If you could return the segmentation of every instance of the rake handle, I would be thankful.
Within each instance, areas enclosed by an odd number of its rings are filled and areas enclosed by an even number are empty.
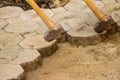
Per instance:
[[[46,16],[46,15],[37,4],[34,0],[26,0],[27,3],[34,9],[41,19],[42,19],[49,29],[53,29],[55,24],[49,19],[50,18]]]

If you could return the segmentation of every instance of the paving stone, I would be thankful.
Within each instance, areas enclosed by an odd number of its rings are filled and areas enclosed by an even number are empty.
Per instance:
[[[105,5],[115,3],[117,1],[113,0],[101,0]]]
[[[120,10],[118,10],[113,12],[112,11],[111,15],[113,19],[116,23],[120,21]]]
[[[68,31],[67,36],[67,40],[76,45],[82,45],[80,44],[84,45],[88,45],[100,43],[103,39],[104,38],[100,36],[102,35],[100,35],[94,31],[93,27],[91,26],[80,26],[76,27],[70,28],[72,29]]]
[[[55,14],[49,9],[42,9],[43,12],[50,18]]]
[[[91,16],[93,17],[88,18],[88,20],[86,20],[86,22],[89,26],[93,26],[97,24],[99,21],[96,16]]]
[[[36,50],[30,49],[24,49],[20,51],[19,52],[19,56],[10,63],[13,64],[17,64],[21,65],[24,69],[25,71],[29,71],[34,70],[38,67],[39,64],[41,64],[41,57],[40,53]]]
[[[9,47],[18,43],[23,40],[23,37],[21,35],[17,34],[7,33],[2,33],[4,34],[0,35],[0,49],[3,49]]]
[[[5,28],[6,33],[7,32],[18,33],[22,33],[33,32],[39,28],[40,26],[37,22],[31,21],[26,21],[22,20],[24,21],[18,21],[14,23],[12,23]]]
[[[18,16],[24,12],[20,7],[12,7],[8,6],[6,7],[0,8],[0,18],[4,18],[4,19]]]
[[[44,34],[45,32],[49,30],[49,28],[45,25],[43,25],[37,29],[36,32],[40,35]]]
[[[3,28],[7,26],[8,24],[8,22],[6,20],[2,19],[0,19],[0,28]]]
[[[18,21],[21,21],[22,19],[18,17],[11,17],[13,18],[9,18],[5,19],[7,20],[9,24],[14,23]]]
[[[97,0],[93,1],[93,2],[96,6],[97,8],[102,9],[100,8],[104,7],[104,5],[101,1]],[[106,0],[104,0],[104,1],[105,1]],[[108,2],[109,2],[109,1],[108,0]]]
[[[24,72],[23,68],[19,65],[3,64],[1,64],[0,69],[0,80],[23,80],[24,76]]]
[[[58,23],[64,22],[69,24],[70,25],[72,26],[70,27],[74,27],[80,23],[82,23],[86,21],[89,17],[89,15],[87,13],[79,11],[75,11],[71,12],[63,13],[56,14],[56,15],[52,17],[52,19],[55,23],[60,22]]]
[[[44,23],[34,10],[28,10],[26,11],[19,16],[22,20],[32,21],[36,21],[37,22],[41,25],[44,25]]]
[[[87,8],[86,4],[82,1],[79,1],[75,2],[70,2],[63,7],[69,11],[81,10]]]
[[[0,65],[1,63],[8,64],[13,60],[16,59],[19,55],[19,51],[22,49],[17,45],[13,45],[13,46],[8,47],[10,48],[1,49],[0,52]]]
[[[102,8],[101,7],[101,11],[106,15],[110,15],[109,14],[116,10],[120,10],[120,3],[115,3],[107,5]]]
[[[65,12],[67,11],[62,7],[59,7],[57,8],[52,9],[53,13],[55,14]]]
[[[25,33],[21,33],[21,34],[24,38],[34,36],[38,35],[37,32],[27,32]]]
[[[75,15],[71,12],[66,12],[64,13],[60,13],[54,15],[54,17],[53,15],[51,19],[56,23],[59,23],[63,21],[64,20],[70,19],[75,17]]]
[[[38,36],[30,37],[29,37],[23,40],[20,44],[21,47],[25,49],[36,49],[42,54],[40,55],[44,57],[52,55],[56,50],[57,49],[57,45],[56,40],[51,41],[53,42],[48,42],[44,40],[43,35],[36,35]]]

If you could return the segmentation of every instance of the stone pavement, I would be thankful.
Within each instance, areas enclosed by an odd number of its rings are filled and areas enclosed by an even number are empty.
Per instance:
[[[57,49],[57,40],[55,40],[51,42],[46,42],[43,38],[43,33],[47,31],[48,29],[46,25],[44,23],[35,12],[34,10],[23,11],[20,7],[11,7],[10,6],[6,7],[0,8],[0,65],[1,63],[0,70],[0,80],[23,80],[24,76],[24,72],[34,70],[38,67],[37,66],[41,64],[41,57],[46,57],[52,55]],[[56,23],[66,22],[67,23],[71,26],[71,28],[67,33],[67,35],[64,35],[64,39],[60,39],[59,42],[65,41],[67,40],[72,43],[76,45],[80,45],[80,44],[84,45],[93,44],[97,44],[104,40],[106,36],[105,34],[101,35],[97,33],[93,30],[95,24],[99,22],[99,21],[87,6],[83,1],[84,0],[71,0],[68,4],[63,7],[56,8],[52,9],[42,9],[46,14],[49,17]],[[116,31],[120,32],[120,24],[119,20],[120,12],[120,0],[93,0],[93,1],[100,10],[106,15],[113,13],[116,13],[118,17],[116,18],[118,18],[116,22],[117,23],[114,28],[114,32],[112,30],[112,33],[116,32]]]

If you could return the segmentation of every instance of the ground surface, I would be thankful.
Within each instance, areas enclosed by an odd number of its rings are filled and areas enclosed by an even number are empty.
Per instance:
[[[50,57],[46,58],[43,59],[43,63],[42,67],[40,67],[35,71],[30,72],[26,74],[27,79],[25,80],[120,80],[120,44],[120,37],[116,36],[117,34],[111,37],[115,39],[112,39],[110,38],[104,42],[95,46],[87,46],[85,47],[81,46],[77,47],[73,46],[68,43],[59,44],[59,49],[55,54]]]
[[[48,29],[47,27],[37,14],[36,14],[34,10],[29,10],[25,11],[21,8],[12,6],[12,7],[9,6],[0,8],[0,65],[1,63],[0,70],[0,80],[22,80],[26,78],[25,80],[120,80],[120,24],[120,1],[118,0],[92,0],[95,4],[103,13],[107,15],[109,14],[116,13],[117,17],[115,17],[116,23],[111,31],[109,31],[109,35],[107,34],[103,34],[101,35],[97,33],[93,30],[95,24],[99,22],[99,21],[83,1],[84,0],[70,0],[70,2],[66,5],[64,7],[60,7],[52,9],[42,9],[45,13],[52,21],[56,23],[67,22],[71,27],[69,31],[65,34],[63,35],[64,39],[59,39],[59,42],[65,41],[67,42],[61,43],[57,43],[57,41],[55,40],[51,41],[53,42],[48,42],[44,40],[43,35]]]

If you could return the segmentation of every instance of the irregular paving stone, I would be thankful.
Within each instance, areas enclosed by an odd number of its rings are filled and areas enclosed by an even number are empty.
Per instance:
[[[34,70],[37,68],[40,63],[41,59],[40,53],[35,50],[29,49],[23,49],[17,45],[15,45],[8,48],[4,49],[3,48],[0,52],[0,64],[18,64],[22,66],[25,70],[25,71]]]
[[[120,10],[118,10],[111,13],[112,18],[116,23],[120,21]]]
[[[49,30],[49,28],[45,25],[43,25],[37,29],[36,32],[40,35],[44,34],[45,32]]]
[[[75,15],[71,12],[66,12],[64,13],[60,13],[54,15],[54,17],[53,15],[51,19],[56,23],[59,23],[63,21],[64,20],[70,19],[75,17]]]
[[[38,35],[37,32],[27,32],[25,33],[21,33],[21,34],[24,38],[34,36]]]
[[[7,63],[7,64],[11,62],[11,61],[15,59],[19,56],[19,52],[21,49],[18,45],[14,45],[7,48],[3,49],[1,49],[0,54],[0,63]]]
[[[109,4],[114,3],[117,1],[115,0],[101,0],[105,5]]]
[[[32,21],[36,21],[37,22],[41,25],[44,25],[44,23],[34,10],[28,10],[26,11],[19,16],[22,20]]]
[[[21,21],[22,19],[18,17],[11,17],[13,18],[9,18],[5,19],[7,20],[9,24],[14,23],[17,21]]]
[[[4,18],[4,19],[18,16],[24,12],[20,7],[11,7],[10,6],[6,7],[0,8],[0,18]]]
[[[102,9],[100,8],[104,7],[104,5],[101,1],[97,0],[93,1],[93,2],[96,6],[97,8]],[[108,0],[108,2],[109,2],[109,1]]]
[[[103,39],[104,38],[100,36],[102,35],[100,35],[94,31],[93,27],[91,26],[77,26],[79,27],[74,27],[69,30],[67,34],[67,40],[71,42],[76,45],[82,45],[80,44],[84,45],[87,45],[100,43]]]
[[[120,3],[115,3],[107,5],[102,8],[101,7],[101,11],[106,15],[110,15],[109,14],[116,10],[120,10]]]
[[[19,52],[19,56],[10,63],[14,64],[18,64],[20,65],[25,69],[23,70],[28,71],[35,70],[38,66],[40,63],[41,65],[41,57],[40,53],[36,50],[28,49],[24,49],[20,51]]]
[[[87,8],[86,4],[82,1],[79,1],[75,2],[70,2],[63,7],[69,11],[72,11],[79,10]]]
[[[43,35],[36,35],[38,36],[30,37],[29,37],[23,40],[20,44],[21,47],[25,49],[26,48],[36,49],[42,54],[40,55],[44,57],[52,55],[56,50],[57,49],[57,45],[56,40],[51,41],[53,42],[48,42],[44,40]]]
[[[19,65],[3,64],[1,64],[0,69],[0,80],[23,80],[24,76],[24,72],[23,68]]]
[[[60,22],[58,23],[65,22],[70,19],[74,19],[72,18],[76,19],[74,18],[78,19],[74,21],[76,21],[82,23],[88,19],[89,17],[89,15],[87,13],[79,11],[75,11],[71,12],[59,13],[53,16],[52,19],[55,23],[56,23]],[[71,22],[70,24],[72,24]]]
[[[23,37],[19,34],[6,33],[2,33],[4,34],[0,35],[0,46],[1,44],[0,48],[3,49],[7,47],[9,47],[18,43],[23,40]]]
[[[37,22],[31,21],[18,21],[14,23],[12,23],[5,28],[5,31],[15,33],[22,33],[33,32],[39,28],[40,26]]]
[[[3,28],[7,26],[8,24],[8,22],[6,20],[2,19],[0,19],[0,28]]]
[[[58,13],[66,12],[66,11],[63,7],[60,7],[52,9],[53,13],[57,14]]]
[[[99,21],[96,16],[91,16],[93,17],[88,18],[88,20],[86,20],[86,22],[89,26],[93,26],[99,22]]]
[[[55,14],[49,9],[42,9],[43,12],[50,18]]]

